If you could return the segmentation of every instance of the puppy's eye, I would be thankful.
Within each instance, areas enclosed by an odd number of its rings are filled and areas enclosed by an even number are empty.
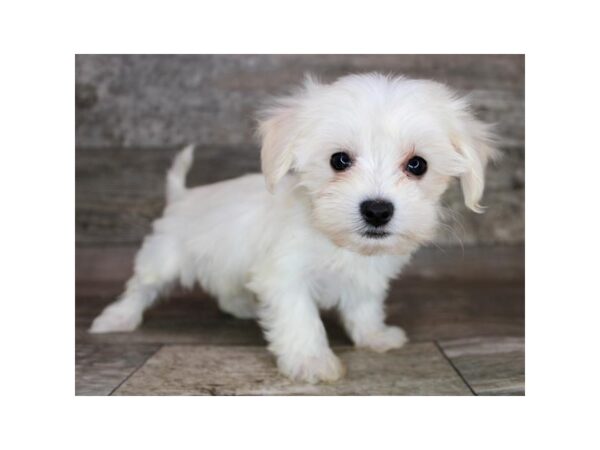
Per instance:
[[[339,152],[333,154],[330,159],[330,163],[332,168],[336,171],[343,171],[348,169],[352,164],[352,159],[347,153],[343,152]]]
[[[413,156],[408,162],[406,166],[406,170],[412,174],[416,176],[422,176],[427,170],[427,164],[426,160],[418,156]]]

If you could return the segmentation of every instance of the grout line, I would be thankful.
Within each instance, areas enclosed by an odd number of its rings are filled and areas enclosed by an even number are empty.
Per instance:
[[[148,360],[158,353],[164,346],[162,343],[158,348],[147,357],[128,375],[115,387],[111,390],[108,396],[111,396],[127,381],[148,362]]]
[[[433,340],[434,344],[440,352],[446,361],[448,362],[455,372],[463,382],[469,389],[474,396],[478,396],[478,395],[467,381],[462,374],[457,368],[449,357],[448,357],[439,344],[437,340]]]

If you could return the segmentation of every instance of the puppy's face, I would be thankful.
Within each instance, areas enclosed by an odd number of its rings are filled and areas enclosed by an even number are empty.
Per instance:
[[[466,102],[439,83],[385,77],[377,74],[347,76],[330,85],[323,85],[309,79],[295,95],[278,99],[263,114],[260,129],[263,138],[262,165],[269,189],[273,190],[280,179],[290,170],[294,171],[311,199],[313,224],[338,245],[365,254],[400,254],[412,251],[420,244],[432,239],[437,225],[440,198],[453,176],[461,179],[467,206],[476,211],[483,191],[485,165],[494,152],[487,127],[472,116]]]

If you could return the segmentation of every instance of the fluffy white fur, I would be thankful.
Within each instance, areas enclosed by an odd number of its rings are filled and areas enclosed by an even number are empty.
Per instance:
[[[440,83],[371,74],[346,76],[331,84],[322,84],[311,78],[293,94],[275,100],[260,114],[261,155],[264,178],[257,174],[192,189],[185,188],[184,178],[192,162],[193,147],[187,147],[176,158],[167,176],[167,204],[163,216],[154,222],[153,231],[145,240],[135,260],[135,272],[122,296],[94,320],[91,333],[130,331],[141,325],[143,313],[176,282],[190,288],[197,282],[217,299],[222,310],[241,318],[258,318],[281,372],[289,377],[307,382],[332,381],[341,377],[345,369],[330,348],[318,309],[337,307],[348,334],[356,345],[380,352],[400,347],[408,340],[401,328],[384,324],[384,301],[390,279],[397,276],[419,245],[432,239],[439,219],[439,200],[453,176],[460,178],[467,207],[477,212],[484,187],[484,171],[487,161],[495,154],[489,129],[472,115],[466,102]],[[367,237],[358,206],[363,200],[381,198],[392,202],[396,212],[384,229],[391,234],[383,238]],[[428,171],[419,179],[404,171],[407,160],[417,154],[428,162]],[[330,167],[331,154],[345,150],[355,161],[347,171],[337,172]]]

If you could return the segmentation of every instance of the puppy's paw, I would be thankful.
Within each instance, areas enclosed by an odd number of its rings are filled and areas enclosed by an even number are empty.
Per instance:
[[[295,381],[310,383],[312,384],[320,382],[332,382],[337,380],[344,376],[345,372],[345,368],[337,356],[329,349],[318,356],[307,356],[291,358],[287,357],[278,358],[278,366],[281,373]]]
[[[362,339],[356,345],[359,347],[366,348],[381,353],[385,352],[392,349],[396,349],[401,347],[409,341],[405,333],[400,327],[392,326],[385,326],[385,327],[375,332],[370,333],[362,337]]]
[[[140,311],[125,307],[121,304],[117,303],[106,308],[93,322],[89,330],[90,333],[100,333],[123,332],[127,332],[135,330],[142,323],[142,314]]]

